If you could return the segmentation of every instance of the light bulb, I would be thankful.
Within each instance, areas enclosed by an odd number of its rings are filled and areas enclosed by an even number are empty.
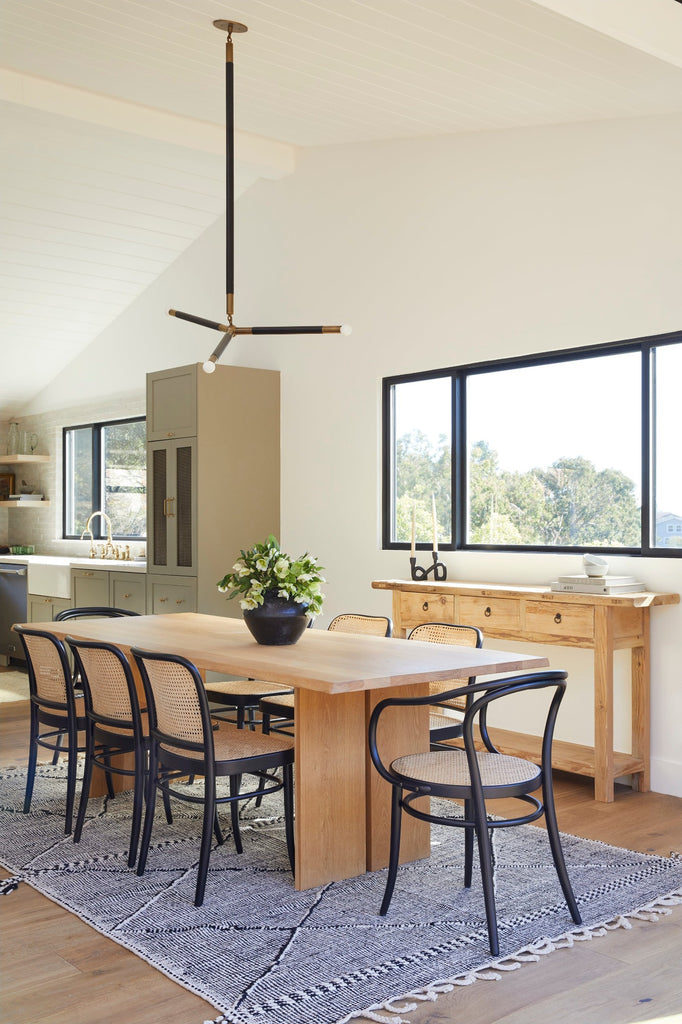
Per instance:
[[[352,332],[352,326],[348,324],[343,324],[340,328],[340,334],[346,336],[350,335]]]
[[[209,359],[203,363],[203,368],[204,372],[210,374],[214,372],[216,367],[216,363]]]

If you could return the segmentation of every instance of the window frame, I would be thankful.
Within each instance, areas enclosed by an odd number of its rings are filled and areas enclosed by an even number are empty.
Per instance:
[[[393,413],[393,389],[396,385],[447,376],[452,378],[451,431],[452,442],[451,465],[452,508],[451,543],[439,542],[439,551],[465,550],[522,553],[583,553],[596,550],[603,553],[647,557],[682,557],[682,548],[655,547],[655,525],[652,521],[655,499],[655,461],[654,454],[655,432],[655,351],[663,346],[682,343],[682,331],[634,339],[491,360],[386,377],[382,381],[382,550],[409,550],[410,542],[392,540],[392,492],[395,443]],[[641,368],[641,491],[642,497],[640,547],[616,547],[482,544],[466,542],[468,493],[466,418],[466,380],[480,374],[629,353],[640,352]],[[430,551],[430,542],[417,542],[416,549]]]
[[[92,480],[91,503],[91,514],[99,509],[103,484],[102,445],[102,433],[107,428],[130,423],[146,423],[146,415],[114,419],[92,423],[80,423],[62,427],[62,540],[81,540],[81,534],[67,533],[67,494],[69,486],[67,480],[67,436],[70,431],[91,429]],[[108,539],[104,517],[98,516],[91,524],[93,539],[99,541]],[[144,543],[147,539],[145,530],[145,535],[127,535],[112,533],[112,538],[119,541],[128,541]]]

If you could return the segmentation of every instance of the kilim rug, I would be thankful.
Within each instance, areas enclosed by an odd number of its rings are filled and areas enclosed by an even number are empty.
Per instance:
[[[0,775],[0,860],[15,876],[3,885],[7,894],[24,881],[216,1007],[218,1020],[235,1024],[328,1024],[362,1016],[385,1021],[387,1011],[410,1012],[400,996],[434,997],[434,993],[518,966],[524,961],[627,924],[632,916],[654,919],[682,901],[682,859],[641,854],[565,835],[564,851],[585,927],[576,928],[563,901],[544,830],[529,825],[497,831],[495,838],[496,889],[502,959],[492,963],[488,949],[482,893],[475,869],[472,889],[463,890],[462,838],[459,830],[433,827],[431,859],[401,867],[389,915],[377,917],[386,875],[381,872],[296,893],[287,861],[279,793],[258,809],[248,804],[243,813],[244,855],[235,854],[230,838],[212,853],[204,906],[193,907],[200,822],[186,806],[174,800],[175,822],[169,827],[161,811],[156,821],[146,874],[140,878],[125,866],[131,802],[128,794],[90,800],[89,817],[79,846],[63,834],[64,767],[40,766],[30,815],[22,815],[24,770],[9,768]]]

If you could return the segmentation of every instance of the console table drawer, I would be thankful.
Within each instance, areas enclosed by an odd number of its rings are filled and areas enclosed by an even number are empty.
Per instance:
[[[520,626],[520,606],[518,601],[505,598],[491,598],[460,596],[458,600],[458,623],[464,625],[475,625],[484,631],[488,629],[518,630]]]
[[[526,631],[535,634],[540,634],[557,638],[583,640],[592,640],[594,636],[594,609],[590,606],[573,605],[550,602],[526,602]]]
[[[454,623],[454,596],[425,592],[402,592],[400,596],[400,619],[403,627],[409,630],[417,625],[430,622],[445,622]]]

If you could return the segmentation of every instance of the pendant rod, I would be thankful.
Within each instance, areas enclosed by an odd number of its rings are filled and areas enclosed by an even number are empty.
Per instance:
[[[230,324],[234,313],[234,73],[232,31],[231,24],[227,35],[226,51],[225,89],[226,133],[226,311]]]

